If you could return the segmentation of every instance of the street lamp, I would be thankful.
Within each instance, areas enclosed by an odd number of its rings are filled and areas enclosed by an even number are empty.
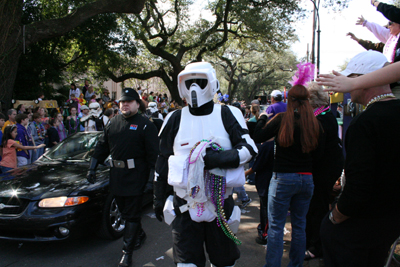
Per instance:
[[[312,50],[312,63],[315,64],[315,55],[314,57],[315,49],[315,33],[316,23],[315,14],[317,14],[318,25],[317,36],[317,76],[318,76],[320,69],[320,26],[319,7],[320,0],[318,0],[318,1],[318,5],[315,1],[317,1],[317,0],[309,0],[313,3],[314,7],[313,26],[313,31]]]

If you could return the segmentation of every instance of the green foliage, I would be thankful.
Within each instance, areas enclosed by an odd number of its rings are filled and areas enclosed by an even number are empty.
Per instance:
[[[322,3],[322,7],[331,9],[332,11],[337,12],[343,10],[343,9],[348,7],[348,3],[352,0],[326,0]],[[316,0],[317,4],[319,2]]]
[[[104,64],[114,66],[119,64],[123,56],[135,57],[137,51],[129,36],[124,33],[118,22],[119,15],[107,13],[98,15],[88,20],[64,36],[50,39],[30,45],[25,54],[21,56],[13,94],[15,99],[35,99],[39,91],[44,92],[47,99],[52,99],[59,93],[67,97],[70,83],[79,80],[78,87],[83,86],[84,77],[100,79],[106,79],[106,77],[97,74],[96,67]],[[68,14],[78,7],[93,1],[51,0],[27,0],[24,4],[22,23],[27,24],[37,21],[52,19],[62,17]],[[62,89],[63,85],[67,85],[66,89]],[[56,91],[54,87],[61,87]]]
[[[296,38],[291,24],[302,11],[296,0],[251,1],[245,0],[222,0],[208,1],[207,5],[202,6],[198,4],[193,6],[194,1],[181,0],[169,1],[158,1],[150,0],[140,15],[122,15],[121,23],[137,41],[138,54],[136,58],[128,57],[118,68],[106,66],[100,70],[105,75],[112,72],[115,76],[113,80],[133,78],[146,79],[153,77],[161,77],[173,96],[177,94],[177,75],[183,69],[185,65],[193,61],[200,61],[204,59],[216,61],[218,55],[223,56],[224,50],[233,42],[238,42],[242,50],[249,50],[255,43],[261,51],[282,51],[288,48],[289,44]]]
[[[244,100],[248,103],[258,95],[268,95],[272,90],[277,89],[282,90],[284,86],[291,88],[288,82],[293,74],[292,70],[295,70],[297,62],[295,55],[291,51],[287,50],[279,52],[269,49],[265,49],[261,42],[255,42],[249,41],[247,42],[233,42],[229,47],[225,49],[223,54],[216,63],[218,67],[217,71],[220,78],[221,86],[221,91],[230,95],[232,99]]]
[[[291,66],[295,60],[293,55],[286,50],[296,38],[292,25],[304,12],[297,0],[214,0],[206,1],[201,5],[192,0],[148,0],[142,13],[137,15],[119,14],[103,14],[92,18],[62,37],[55,38],[31,45],[21,59],[14,94],[14,98],[36,98],[37,91],[44,91],[48,99],[57,91],[52,90],[55,85],[67,85],[72,81],[83,81],[83,77],[87,76],[99,82],[110,77],[117,82],[122,82],[128,79],[136,79],[145,80],[156,77],[161,78],[173,97],[177,98],[177,75],[188,63],[205,59],[220,65],[228,64],[224,57],[236,67],[229,69],[232,75],[228,79],[227,89],[239,97],[247,98],[281,85],[287,81],[288,72],[280,71],[279,66]],[[74,9],[94,0],[25,0],[24,6],[23,24],[62,17],[72,13]],[[64,94],[61,89],[58,93]]]

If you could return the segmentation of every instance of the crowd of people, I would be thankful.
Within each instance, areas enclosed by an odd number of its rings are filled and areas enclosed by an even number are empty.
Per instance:
[[[288,213],[291,217],[292,235],[288,266],[302,266],[305,260],[324,257],[325,266],[383,266],[390,245],[400,236],[400,208],[396,201],[400,180],[399,161],[400,103],[397,83],[400,79],[399,46],[400,26],[400,9],[372,0],[371,4],[391,20],[386,29],[360,17],[356,24],[368,27],[385,45],[368,44],[374,49],[356,55],[341,74],[322,75],[313,83],[314,67],[311,63],[300,64],[287,93],[277,90],[270,92],[270,103],[265,111],[261,110],[260,99],[256,99],[247,105],[242,101],[229,104],[224,96],[222,103],[214,103],[219,84],[214,68],[207,62],[190,63],[179,75],[178,91],[183,101],[181,106],[165,94],[151,92],[147,94],[143,89],[124,88],[118,102],[111,99],[107,90],[98,99],[88,81],[81,90],[71,83],[67,110],[58,109],[49,116],[44,108],[28,109],[22,105],[7,112],[8,120],[0,113],[2,159],[0,163],[3,172],[32,163],[42,155],[45,147],[51,148],[69,136],[81,131],[105,131],[91,159],[87,178],[90,183],[96,183],[96,167],[111,154],[110,191],[114,194],[126,226],[120,266],[131,266],[133,259],[133,251],[141,247],[146,237],[141,221],[140,209],[143,193],[153,191],[155,217],[172,225],[174,260],[178,267],[205,267],[206,251],[212,266],[233,266],[240,257],[235,223],[240,220],[231,194],[236,193],[243,209],[252,202],[244,188],[245,176],[249,185],[255,185],[259,196],[260,216],[256,240],[258,244],[267,245],[264,267],[279,267],[282,261],[284,228]],[[327,90],[351,93],[351,101],[364,106],[365,110],[353,119],[345,135],[345,158],[336,114],[342,114],[342,105],[333,111]],[[365,42],[348,33],[353,39],[366,46]]]
[[[35,162],[44,152],[46,148],[51,148],[56,145],[67,137],[78,132],[91,131],[103,131],[104,127],[108,124],[111,118],[121,113],[118,102],[110,98],[108,89],[103,90],[101,96],[97,95],[87,79],[81,91],[74,83],[71,83],[67,101],[58,108],[47,109],[39,105],[35,108],[21,104],[14,109],[9,109],[5,115],[0,112],[0,128],[1,126],[0,139],[4,147],[13,148],[17,151],[17,156],[10,159],[10,153],[3,150],[3,157],[0,157],[0,165],[3,171],[7,171],[19,167]],[[173,100],[169,100],[167,94],[155,94],[152,92],[148,95],[139,88],[137,90],[142,100],[142,104],[141,111],[157,125],[157,129],[160,130],[164,117],[171,111],[181,107]],[[8,141],[11,137],[11,132],[18,129],[16,137],[11,139],[17,141],[7,146]],[[38,93],[38,102],[44,100],[44,93]],[[3,135],[6,140],[4,144],[3,140]]]

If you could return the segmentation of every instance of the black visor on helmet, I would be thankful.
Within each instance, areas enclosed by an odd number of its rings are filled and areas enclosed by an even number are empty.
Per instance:
[[[190,79],[185,81],[186,88],[189,90],[191,85],[194,83],[195,83],[202,89],[203,89],[207,86],[208,82],[208,80],[203,78],[199,78],[195,79]]]

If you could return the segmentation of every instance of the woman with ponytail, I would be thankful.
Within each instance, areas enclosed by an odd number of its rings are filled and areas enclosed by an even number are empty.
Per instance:
[[[288,98],[287,111],[279,114],[269,121],[266,114],[260,116],[253,136],[255,143],[262,143],[275,136],[275,159],[272,176],[268,193],[268,217],[269,223],[267,252],[266,257],[266,267],[281,266],[281,261],[283,250],[283,230],[285,225],[287,213],[290,207],[292,228],[292,241],[289,255],[290,261],[289,266],[302,266],[306,248],[306,236],[305,232],[306,222],[306,216],[314,188],[312,172],[313,159],[319,151],[318,146],[319,137],[322,136],[322,128],[314,115],[313,110],[309,102],[310,92],[305,88],[305,84],[313,79],[314,67],[311,63],[298,64],[298,69],[292,83],[293,87],[288,91]]]

